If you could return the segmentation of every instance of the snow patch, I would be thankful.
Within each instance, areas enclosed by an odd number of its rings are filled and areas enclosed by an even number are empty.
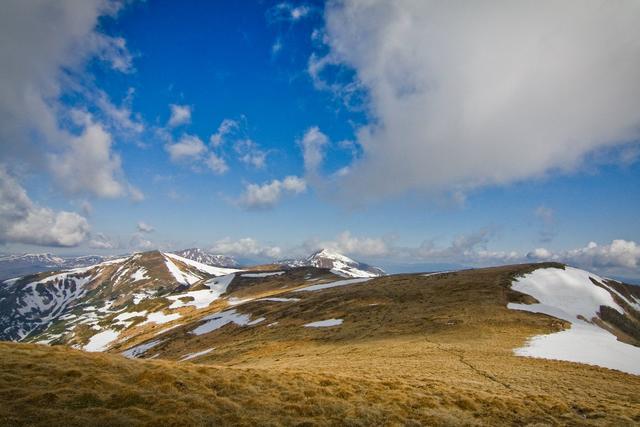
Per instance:
[[[180,313],[168,314],[168,315],[161,312],[155,312],[148,314],[146,321],[141,324],[142,325],[150,323],[162,324],[170,322],[177,319],[181,317]]]
[[[132,280],[134,282],[146,279],[149,279],[146,268],[142,267],[141,267],[133,273],[130,277]]]
[[[179,360],[180,362],[193,359],[202,356],[211,352],[216,348],[208,348],[210,349],[206,349],[199,352],[191,353],[185,355]]]
[[[116,340],[119,336],[119,332],[110,329],[96,334],[92,336],[87,344],[82,348],[86,351],[91,352],[101,352],[106,350],[112,342]]]
[[[260,323],[266,319],[263,317],[252,320],[250,315],[237,313],[235,309],[232,309],[207,316],[202,319],[206,321],[190,332],[195,335],[202,335],[218,329],[230,323],[233,323],[239,326],[251,326]]]
[[[367,277],[365,278],[358,278],[342,280],[326,283],[319,284],[317,285],[313,285],[298,289],[294,290],[294,292],[309,291],[314,291],[336,287],[344,286],[353,284],[362,283],[367,281],[372,278]]]
[[[272,276],[276,276],[281,275],[285,273],[284,271],[277,271],[279,272],[274,272],[254,273],[244,273],[241,275],[242,277],[255,278],[262,278]]]
[[[196,308],[203,308],[207,307],[224,293],[236,275],[232,273],[209,280],[205,284],[209,289],[188,292],[176,295],[168,296],[166,298],[174,302],[168,307],[171,309],[179,308],[189,306],[193,306]],[[186,302],[182,301],[182,298],[192,298],[192,300]]]
[[[129,348],[120,354],[128,358],[137,358],[142,355],[148,350],[158,345],[163,342],[163,340],[157,339]]]
[[[332,318],[326,320],[318,321],[305,324],[304,327],[329,327],[341,325],[343,323],[343,319],[338,319]]]

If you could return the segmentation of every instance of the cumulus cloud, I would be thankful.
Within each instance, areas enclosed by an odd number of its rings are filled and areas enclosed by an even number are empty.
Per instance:
[[[224,142],[226,137],[231,134],[235,131],[239,129],[239,122],[235,120],[231,119],[224,119],[219,126],[216,133],[212,134],[210,137],[210,143],[214,148],[220,146]]]
[[[139,232],[144,233],[150,233],[154,231],[155,230],[154,227],[142,221],[139,221],[136,227]]]
[[[205,161],[205,165],[212,171],[217,174],[221,175],[227,172],[229,168],[225,160],[221,157],[214,153],[209,153],[209,154]]]
[[[388,244],[384,239],[378,238],[353,236],[349,231],[345,231],[340,234],[334,240],[322,241],[318,243],[314,243],[315,249],[325,248],[348,255],[364,256],[369,257],[376,257],[388,255],[390,251]]]
[[[171,115],[167,123],[169,127],[175,127],[181,125],[190,123],[192,110],[190,106],[184,105],[170,104]]]
[[[240,161],[255,168],[260,169],[264,168],[266,164],[267,152],[260,149],[257,143],[250,139],[243,139],[235,142],[234,147]]]
[[[271,258],[277,258],[281,256],[281,249],[277,246],[262,245],[252,238],[242,238],[238,240],[233,240],[229,238],[225,238],[214,243],[210,252],[230,255],[243,256],[261,256]]]
[[[173,162],[190,164],[195,171],[201,171],[202,165],[216,174],[221,175],[227,172],[229,168],[224,158],[210,150],[207,147],[199,137],[192,135],[184,134],[176,143],[169,137],[169,141],[165,146],[165,150],[169,153],[170,158]]]
[[[316,127],[310,127],[299,142],[302,149],[305,169],[305,173],[311,180],[315,180],[317,178],[319,170],[324,158],[324,151],[329,142],[329,138]]]
[[[553,254],[548,250],[544,248],[537,248],[532,251],[528,253],[527,253],[526,257],[529,259],[536,261],[545,260],[549,260],[553,259]]]
[[[325,10],[327,55],[311,57],[309,73],[321,83],[328,68],[337,66],[353,70],[355,77],[342,83],[366,89],[371,122],[357,130],[357,137],[362,153],[339,183],[346,196],[363,201],[395,195],[411,190],[433,193],[468,190],[486,185],[499,185],[543,175],[552,171],[569,172],[579,167],[588,155],[597,150],[640,138],[640,45],[636,42],[640,37],[640,4],[634,0],[612,2],[593,0],[525,2],[432,2],[428,1],[392,2],[381,0],[353,0],[329,3]]]
[[[137,250],[150,250],[156,247],[152,241],[148,240],[144,233],[140,232],[135,232],[132,236],[129,242],[129,248]]]
[[[118,197],[126,193],[126,186],[119,177],[121,173],[121,158],[111,150],[112,140],[111,134],[108,132],[87,113],[75,112],[76,120],[85,128],[80,135],[69,139],[68,145],[62,154],[51,154],[49,158],[49,165],[54,176],[61,184],[67,192],[76,193],[86,191],[101,197]]]
[[[69,247],[76,246],[85,240],[89,232],[89,226],[86,218],[73,212],[57,211],[38,205],[31,200],[24,189],[4,169],[0,167],[0,243],[19,243],[46,246],[58,246]]]
[[[172,161],[192,160],[201,158],[207,149],[201,139],[193,135],[184,135],[176,142],[171,142],[165,145],[165,149],[169,154]]]
[[[125,39],[105,35],[96,29],[100,16],[115,16],[122,3],[102,0],[89,0],[81,2],[62,0],[51,4],[44,2],[9,1],[3,3],[3,12],[0,17],[0,45],[0,56],[4,65],[0,70],[0,141],[0,156],[8,163],[17,162],[39,172],[50,168],[56,182],[67,192],[86,191],[102,197],[112,197],[126,195],[124,180],[117,155],[111,151],[111,134],[98,119],[80,122],[73,120],[81,107],[72,110],[60,100],[61,95],[72,92],[80,103],[92,104],[110,123],[122,123],[127,112],[123,110],[118,111],[102,93],[87,86],[83,75],[87,61],[96,58],[108,64],[112,69],[122,72],[132,72],[132,58],[127,49]],[[91,174],[86,168],[73,164],[73,158],[77,154],[79,163],[87,159],[96,172]],[[73,132],[63,126],[74,121]],[[80,177],[73,174],[78,170]],[[52,157],[58,161],[50,162]]]
[[[89,247],[93,249],[117,249],[121,248],[121,244],[117,241],[113,239],[105,234],[100,232],[93,235],[89,242]]]
[[[104,113],[105,119],[109,119],[111,127],[130,136],[135,136],[140,134],[145,131],[145,126],[140,116],[132,111],[132,100],[135,93],[135,88],[128,88],[126,97],[119,106],[115,105],[104,91],[99,90],[95,96],[95,102],[98,107]],[[143,146],[140,142],[138,145]]]
[[[306,189],[306,184],[305,180],[295,176],[288,176],[283,180],[279,180],[275,179],[270,182],[261,185],[252,183],[245,186],[245,191],[240,200],[240,205],[248,209],[266,209],[273,208],[281,199],[284,194],[291,194],[293,195],[303,193]]]
[[[594,242],[591,242],[585,247],[567,251],[556,255],[559,259],[582,266],[606,269],[637,269],[640,265],[640,246],[635,242],[621,239],[617,239],[608,244],[600,246]]]
[[[302,4],[295,4],[288,2],[280,2],[267,11],[267,19],[272,23],[284,21],[289,22],[296,22],[309,15],[312,11],[312,7]]]

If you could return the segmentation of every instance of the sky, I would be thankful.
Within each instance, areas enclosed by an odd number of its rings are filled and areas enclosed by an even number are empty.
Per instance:
[[[476,266],[556,260],[617,277],[640,279],[640,143],[640,4],[636,1],[466,1],[454,2],[365,0],[284,2],[116,1],[101,0],[7,1],[0,6],[0,251],[5,253],[116,254],[155,249],[170,250],[196,247],[256,261],[299,257],[323,246],[392,271],[415,271],[448,266]]]

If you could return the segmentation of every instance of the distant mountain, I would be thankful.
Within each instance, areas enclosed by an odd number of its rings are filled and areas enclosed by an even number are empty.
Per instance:
[[[230,274],[239,270],[209,266],[173,254],[151,251],[111,260],[90,266],[28,275],[3,281],[0,287],[0,340],[18,340],[36,336],[39,342],[62,342],[91,349],[98,348],[100,340],[105,340],[109,334],[117,336],[119,331],[135,324],[135,320],[145,320],[147,312],[158,311],[148,318],[149,323],[162,324],[181,315],[163,315],[163,309],[172,304],[189,305],[179,298],[197,299],[196,306],[208,299],[214,300],[225,288],[215,281],[216,277]],[[203,290],[192,295],[182,292],[193,287]],[[107,330],[111,332],[92,341],[94,335],[99,335]],[[121,314],[129,308],[129,314]]]
[[[214,254],[199,248],[191,248],[173,252],[177,255],[203,264],[220,267],[238,267],[239,265],[238,261],[231,257],[219,254]]]
[[[289,267],[312,267],[329,269],[334,273],[342,276],[351,277],[378,277],[386,274],[382,269],[359,262],[339,253],[326,249],[322,249],[305,258],[279,261],[279,264]]]
[[[93,255],[73,257],[64,257],[58,256],[48,253],[43,253],[35,254],[28,253],[24,254],[18,254],[4,255],[0,256],[0,280],[26,275],[67,268],[71,268],[84,267],[97,264],[117,257],[114,256],[105,256]]]

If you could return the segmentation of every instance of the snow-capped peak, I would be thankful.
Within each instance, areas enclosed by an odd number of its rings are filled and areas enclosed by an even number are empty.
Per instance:
[[[324,248],[315,252],[306,258],[302,259],[286,261],[281,263],[294,267],[307,266],[330,269],[335,274],[345,277],[353,277],[357,278],[374,277],[385,275],[385,273],[382,269],[361,263],[335,251]]]
[[[311,261],[315,259],[322,259],[320,258],[330,259],[343,262],[345,263],[356,264],[356,261],[346,256],[334,251],[324,248],[310,255],[307,260]]]

